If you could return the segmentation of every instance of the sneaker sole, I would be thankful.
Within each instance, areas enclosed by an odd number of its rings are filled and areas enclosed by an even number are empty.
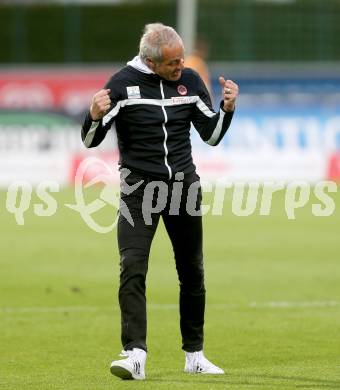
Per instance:
[[[120,378],[125,380],[129,380],[134,379],[131,372],[124,368],[120,366],[111,366],[110,370],[112,374]]]

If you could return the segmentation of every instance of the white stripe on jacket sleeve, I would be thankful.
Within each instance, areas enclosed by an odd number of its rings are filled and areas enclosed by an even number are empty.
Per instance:
[[[86,147],[89,148],[91,145],[95,135],[96,130],[98,127],[100,123],[100,121],[97,122],[93,121],[91,125],[90,129],[86,135],[86,136],[83,142]]]
[[[198,99],[196,104],[200,111],[205,115],[210,118],[216,115],[216,113],[210,110],[208,106],[199,98]]]
[[[224,111],[220,109],[220,117],[214,130],[210,138],[206,141],[204,141],[208,144],[212,146],[216,145],[217,142],[220,135],[222,131],[223,120],[225,115],[225,113]]]
[[[121,107],[122,101],[119,101],[116,105],[116,106],[111,109],[102,119],[102,125],[104,126],[113,118],[117,115]]]

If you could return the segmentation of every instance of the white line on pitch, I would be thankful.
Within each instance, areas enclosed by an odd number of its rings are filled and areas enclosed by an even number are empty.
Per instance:
[[[69,306],[61,307],[57,306],[59,307],[4,307],[0,308],[0,313],[32,313],[39,312],[43,313],[52,312],[70,312],[68,311],[77,312],[86,312],[97,311],[101,309],[99,307],[81,306]]]
[[[249,304],[249,307],[254,308],[314,308],[312,307],[319,308],[340,306],[340,301],[331,300],[329,301],[282,301],[260,302],[253,302]]]

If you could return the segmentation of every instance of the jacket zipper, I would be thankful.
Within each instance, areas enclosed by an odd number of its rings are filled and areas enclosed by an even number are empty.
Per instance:
[[[171,179],[172,175],[172,171],[168,163],[167,157],[168,155],[168,149],[166,143],[168,135],[166,128],[166,124],[168,120],[167,114],[165,108],[165,107],[162,103],[162,109],[164,116],[164,121],[162,125],[162,127],[164,134],[164,142],[163,144],[165,153],[164,157],[164,161],[165,165],[168,170],[169,175],[169,179]],[[164,93],[163,84],[162,80],[160,80],[160,88],[162,99],[165,99]]]

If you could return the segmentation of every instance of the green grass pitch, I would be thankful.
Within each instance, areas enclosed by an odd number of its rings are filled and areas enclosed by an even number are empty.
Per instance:
[[[105,235],[96,233],[89,229],[78,214],[62,205],[73,201],[73,192],[68,188],[55,195],[58,201],[58,210],[54,216],[42,218],[34,215],[32,205],[25,215],[25,226],[18,226],[13,216],[5,208],[5,191],[0,193],[0,226],[1,242],[0,265],[0,390],[17,390],[200,389],[285,389],[340,389],[340,191],[332,195],[337,208],[331,217],[314,217],[311,212],[312,199],[303,209],[297,211],[295,220],[289,220],[284,212],[283,192],[275,194],[271,216],[259,216],[258,210],[251,217],[237,217],[231,213],[230,199],[226,199],[223,216],[207,215],[204,219],[205,238],[204,242],[207,296],[205,339],[206,356],[227,371],[223,376],[194,376],[183,373],[184,358],[180,340],[178,310],[178,288],[171,248],[162,223],[158,230],[152,247],[147,284],[148,312],[148,357],[145,382],[123,381],[112,376],[109,371],[110,363],[120,351],[120,322],[117,298],[118,274],[119,270],[115,231]],[[98,218],[103,222],[112,222],[112,208],[99,212]]]

